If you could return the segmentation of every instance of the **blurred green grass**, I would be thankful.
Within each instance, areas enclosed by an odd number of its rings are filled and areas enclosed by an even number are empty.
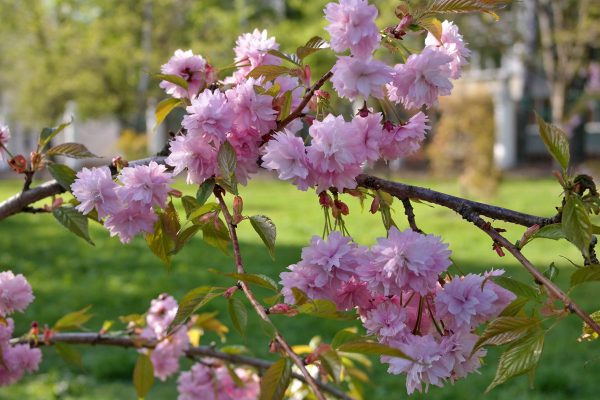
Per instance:
[[[92,303],[94,316],[88,327],[98,330],[104,320],[115,320],[121,315],[145,312],[151,299],[164,291],[179,298],[189,290],[200,285],[230,285],[231,281],[209,272],[210,268],[226,271],[233,271],[233,260],[196,238],[174,259],[172,271],[167,271],[150,252],[140,237],[125,247],[98,225],[91,225],[91,234],[97,246],[90,246],[61,227],[51,215],[29,215],[21,214],[0,222],[0,268],[25,274],[33,286],[36,300],[23,315],[16,315],[17,333],[26,332],[30,321],[51,325],[64,314]],[[272,261],[259,239],[247,222],[240,224],[241,249],[248,271],[266,274],[277,280],[280,272],[288,265],[297,261],[302,247],[308,243],[311,236],[322,232],[322,217],[317,198],[312,192],[302,193],[289,184],[259,177],[241,190],[245,203],[245,215],[264,214],[272,218],[278,229],[276,260]],[[0,399],[135,399],[130,379],[136,355],[132,350],[101,348],[83,348],[85,370],[74,370],[65,365],[52,349],[45,349],[41,371],[11,387],[0,390]],[[574,317],[569,317],[549,333],[532,391],[524,377],[508,382],[485,397],[491,399],[598,399],[594,377],[600,375],[599,351],[596,343],[576,343],[582,324]],[[492,268],[504,268],[509,276],[531,281],[525,272],[509,257],[499,258],[491,248],[491,241],[451,211],[422,204],[414,204],[418,224],[424,231],[442,236],[454,252],[454,261],[463,271],[476,272]],[[511,179],[504,183],[495,197],[487,200],[495,204],[534,214],[550,216],[560,201],[560,187],[551,180]],[[480,373],[441,389],[432,387],[427,394],[410,396],[416,399],[479,399],[493,377],[500,352],[492,348]],[[569,243],[538,240],[525,247],[525,254],[543,271],[552,261],[560,268],[559,283],[565,288],[573,266],[563,257],[579,262],[577,252]],[[305,316],[290,319],[276,316],[273,320],[292,344],[306,343],[316,334],[329,342],[336,331],[350,325],[346,322],[313,319]],[[352,214],[347,226],[357,242],[369,245],[385,233],[378,216],[362,211],[358,201],[346,195]],[[404,378],[387,374],[375,359],[375,367],[369,374],[371,382],[365,386],[366,399],[405,398]],[[272,358],[268,351],[268,338],[263,334],[256,317],[250,314],[247,337],[230,332],[227,343],[247,345],[257,356]],[[598,309],[595,285],[586,284],[575,290],[573,296],[588,312]],[[171,378],[166,384],[157,383],[147,399],[176,399],[175,380]],[[459,195],[456,183],[430,180],[408,182]],[[223,322],[230,325],[225,302],[218,299],[206,306],[206,310],[218,310]],[[4,199],[21,188],[17,181],[1,181],[0,198]],[[513,241],[520,237],[524,229],[499,222],[493,226],[506,228],[508,237]],[[396,206],[395,219],[401,228],[406,226],[402,208]],[[207,334],[202,343],[220,342],[216,336]]]

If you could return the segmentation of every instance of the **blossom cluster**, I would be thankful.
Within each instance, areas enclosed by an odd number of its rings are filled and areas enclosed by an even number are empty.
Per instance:
[[[7,316],[17,311],[22,312],[32,302],[34,298],[31,287],[23,275],[19,274],[15,275],[10,271],[0,272],[0,386],[5,386],[10,385],[20,380],[26,371],[31,373],[37,370],[42,356],[41,351],[36,348],[32,348],[27,344],[10,345],[10,341],[12,337],[14,329],[14,320]]]
[[[296,303],[292,288],[302,290],[309,298],[330,300],[341,310],[356,309],[368,334],[375,335],[381,343],[399,349],[413,359],[411,360],[383,355],[382,361],[389,364],[388,372],[395,374],[406,374],[406,385],[408,393],[425,390],[430,385],[442,386],[446,381],[455,381],[477,370],[486,351],[480,348],[473,351],[478,338],[475,328],[500,314],[504,308],[516,298],[514,294],[493,282],[493,277],[501,275],[504,271],[493,271],[483,274],[471,274],[464,276],[451,276],[446,271],[451,264],[449,247],[437,236],[420,234],[411,230],[400,231],[392,226],[386,238],[379,238],[371,248],[361,246],[334,230],[325,240],[315,236],[308,247],[303,249],[301,261],[288,267],[289,271],[281,273],[282,293],[287,303]]]
[[[183,372],[179,375],[178,384],[179,400],[203,399],[216,400],[251,400],[258,398],[259,388],[259,380],[257,375],[252,371],[242,368],[237,368],[230,371],[217,360],[206,358],[200,363],[194,364],[189,371]],[[157,298],[151,301],[151,305],[146,314],[146,325],[139,335],[142,339],[156,343],[155,348],[150,351],[146,349],[138,350],[143,353],[149,354],[153,367],[155,377],[163,381],[178,372],[180,367],[179,360],[190,347],[190,340],[188,334],[188,326],[184,324],[179,326],[171,333],[167,332],[177,313],[178,303],[173,297],[166,294],[162,294]],[[232,377],[232,373],[236,374],[239,379],[237,385]],[[240,381],[244,385],[239,385]]]
[[[110,169],[105,167],[84,168],[76,174],[76,178],[71,187],[72,193],[80,203],[75,208],[85,215],[95,210],[99,219],[104,219],[104,225],[110,232],[111,236],[118,235],[122,243],[127,243],[137,234],[142,232],[153,233],[154,225],[158,218],[154,208],[165,208],[173,179],[172,174],[167,171],[165,166],[152,161],[149,164],[123,168],[119,176],[121,185],[114,181]]]

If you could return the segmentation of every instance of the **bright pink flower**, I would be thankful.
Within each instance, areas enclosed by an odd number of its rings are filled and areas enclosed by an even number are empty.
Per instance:
[[[408,394],[412,394],[416,390],[422,393],[424,384],[426,393],[430,384],[437,386],[442,387],[445,380],[450,378],[452,370],[454,366],[454,357],[449,353],[451,349],[451,345],[443,340],[440,344],[432,335],[418,336],[408,334],[403,341],[390,341],[389,345],[396,347],[412,358],[414,361],[396,357],[382,356],[380,361],[389,363],[388,372],[392,374],[406,374],[406,386]]]
[[[371,262],[358,268],[358,273],[365,281],[369,282],[369,286],[372,291],[381,292],[385,295],[401,295],[404,290],[413,290],[419,294],[424,295],[435,290],[438,276],[441,272],[445,271],[451,263],[449,257],[451,253],[448,249],[448,245],[442,242],[440,238],[432,235],[423,235],[408,229],[401,232],[393,226],[389,232],[388,238],[377,238],[378,244],[371,248]]]
[[[419,112],[409,119],[407,123],[403,125],[399,125],[393,128],[392,132],[384,132],[383,137],[381,151],[383,158],[390,160],[394,160],[402,157],[406,157],[414,153],[420,148],[425,136],[427,130],[431,128],[428,124],[428,118],[423,112]]]
[[[235,56],[235,60],[238,65],[246,65],[238,68],[238,70],[234,75],[238,83],[246,79],[246,75],[259,65],[280,65],[281,59],[268,53],[271,50],[279,50],[279,45],[274,37],[268,37],[267,30],[260,31],[256,29],[251,33],[246,33],[239,36],[236,41],[236,47],[234,48]]]
[[[383,153],[382,143],[387,132],[384,132],[382,124],[382,113],[370,113],[365,117],[356,116],[352,119],[351,124],[355,135],[361,137],[361,141],[365,152],[365,157],[367,162],[376,162],[380,157],[380,152]]]
[[[109,167],[104,167],[94,168],[84,168],[77,173],[75,182],[70,186],[74,196],[81,203],[75,208],[83,214],[87,214],[95,208],[97,210],[99,218],[103,218],[109,214],[116,212],[120,206],[116,191],[118,185],[114,182]]]
[[[0,272],[0,316],[6,316],[17,311],[22,312],[26,309],[28,305],[32,302],[34,298],[31,286],[22,274],[15,275],[10,271]]]
[[[261,135],[267,133],[276,127],[276,121],[277,113],[272,107],[273,97],[267,95],[257,94],[254,87],[262,85],[262,80],[257,80],[250,78],[225,92],[228,101],[232,104],[233,112],[232,116],[234,127],[239,130],[242,131],[252,128],[256,129]]]
[[[339,95],[352,101],[360,97],[365,100],[372,96],[380,99],[384,97],[383,86],[391,81],[393,69],[386,64],[377,60],[354,57],[341,56],[332,68],[333,76],[331,80],[334,88]]]
[[[419,54],[414,54],[409,57],[405,64],[397,64],[395,67],[395,72],[392,83],[387,84],[388,96],[390,100],[397,103],[401,103],[408,108],[419,108],[424,105],[430,107],[437,104],[438,96],[450,95],[453,86],[449,79],[451,74],[450,63],[453,58],[442,52],[427,47]]]
[[[263,157],[262,158],[264,168],[277,171],[279,179],[292,181],[301,190],[305,191],[310,184],[307,180],[309,173],[309,165],[303,140],[287,129],[274,135],[262,148]]]
[[[173,175],[177,175],[185,169],[187,169],[187,175],[186,182],[189,184],[195,183],[200,184],[215,174],[217,167],[217,149],[207,141],[204,137],[196,136],[178,136],[170,142],[170,156],[165,160],[167,164],[174,167]]]
[[[10,130],[9,130],[8,126],[0,125],[0,161],[1,163],[4,159],[4,153],[6,152],[5,148],[7,147],[9,139],[11,138]]]
[[[345,281],[337,279],[332,280],[328,289],[328,298],[336,304],[338,310],[349,310],[355,307],[364,308],[369,306],[369,302],[373,296],[372,295],[368,288],[368,284],[359,280],[356,276],[352,276],[347,280]]]
[[[182,126],[188,130],[188,134],[194,136],[199,136],[204,135],[216,145],[223,142],[232,125],[232,108],[223,93],[217,90],[213,92],[209,90],[205,90],[196,97],[191,100],[191,105],[186,108],[188,114],[183,117]]]
[[[143,232],[150,233],[154,232],[154,225],[158,217],[154,212],[150,206],[144,205],[137,203],[130,203],[109,216],[104,222],[104,226],[109,230],[111,237],[118,235],[121,242],[126,243],[130,242],[133,237],[139,233]]]
[[[397,301],[387,298],[383,302],[379,303],[376,307],[366,312],[362,320],[363,325],[366,329],[369,335],[376,335],[382,341],[395,338],[400,339],[410,332],[411,328],[408,324],[408,316],[406,311]]]
[[[442,24],[442,28],[441,43],[429,32],[425,40],[425,45],[429,47],[436,48],[452,57],[452,61],[450,62],[451,78],[456,79],[460,78],[462,66],[468,64],[467,58],[471,56],[471,51],[466,47],[462,36],[459,32],[458,26],[457,26],[452,22],[445,20]]]
[[[162,80],[159,86],[165,90],[165,92],[175,98],[191,98],[197,95],[199,91],[209,84],[215,82],[216,76],[214,69],[201,56],[193,54],[191,50],[184,51],[179,48],[167,63],[161,66],[161,71],[163,74],[179,76],[188,82],[188,90],[168,81]]]
[[[311,144],[307,149],[308,158],[313,170],[319,192],[335,186],[340,192],[345,188],[356,188],[355,177],[361,173],[361,165],[366,159],[364,143],[360,135],[353,134],[350,124],[345,122],[342,116],[335,117],[330,114],[322,121],[315,121],[308,130],[312,139]]]
[[[326,19],[329,21],[329,25],[325,28],[331,35],[331,46],[333,50],[339,53],[344,51],[349,48],[354,56],[364,58],[369,57],[378,46],[381,39],[375,20],[378,14],[377,8],[371,5],[365,0],[340,0],[339,3],[328,3],[324,10]]]
[[[168,194],[172,189],[170,186],[173,182],[173,178],[171,173],[166,171],[166,166],[157,164],[154,160],[147,165],[143,165],[123,168],[119,177],[124,186],[117,188],[117,193],[122,202],[126,203],[131,202],[138,202],[141,204],[151,206],[165,207]]]

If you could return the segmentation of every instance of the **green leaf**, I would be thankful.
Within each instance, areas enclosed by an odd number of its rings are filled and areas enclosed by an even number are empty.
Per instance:
[[[499,19],[498,15],[493,11],[510,3],[513,0],[435,0],[429,8],[429,12],[444,13],[464,13],[481,12],[489,14],[493,16],[497,19]]]
[[[513,377],[527,373],[534,369],[538,364],[543,349],[544,341],[544,331],[540,330],[528,335],[511,344],[505,352],[501,356],[495,378],[485,391],[487,393],[497,386],[505,382]]]
[[[599,336],[597,332],[592,329],[587,323],[583,322],[582,335],[577,339],[579,342],[588,341],[592,341],[598,339]],[[595,322],[600,324],[600,310],[590,314],[591,319]]]
[[[71,186],[74,182],[76,178],[76,172],[68,166],[60,164],[49,164],[47,167],[49,172],[64,189],[69,191],[71,190]]]
[[[287,67],[276,65],[262,65],[258,66],[248,73],[247,78],[253,78],[257,79],[264,76],[265,81],[271,81],[275,79],[281,75],[290,73],[291,69]]]
[[[503,276],[494,277],[494,282],[500,285],[506,289],[512,292],[518,296],[534,300],[539,300],[540,296],[538,289],[526,284],[511,278]]]
[[[215,179],[211,178],[203,182],[200,186],[196,194],[196,199],[199,206],[203,206],[211,195],[212,195],[215,184]]]
[[[220,206],[216,203],[210,202],[212,203],[207,203],[197,208],[190,212],[187,218],[189,221],[194,220],[210,212],[219,210]]]
[[[174,242],[174,248],[170,252],[171,255],[177,254],[184,246],[188,242],[201,230],[201,225],[193,225],[180,232],[179,231],[176,238]]]
[[[560,223],[554,224],[546,225],[541,228],[532,235],[530,239],[541,238],[550,239],[554,240],[565,239],[566,235],[562,229],[562,225]]]
[[[361,340],[361,336],[357,334],[357,330],[355,326],[350,328],[346,328],[341,330],[337,332],[333,339],[332,338],[331,346],[336,349],[341,345],[348,342],[353,342]]]
[[[256,215],[249,218],[252,226],[262,240],[266,246],[270,255],[274,259],[275,257],[275,248],[276,232],[276,228],[274,224],[271,219],[263,215]]]
[[[191,196],[183,196],[181,199],[182,205],[184,209],[186,214],[186,218],[190,219],[189,218],[189,214],[200,207],[202,207],[201,206],[195,198]]]
[[[573,193],[568,193],[565,197],[565,203],[562,210],[562,217],[561,221],[563,230],[568,240],[572,243],[579,249],[586,259],[589,259],[589,248],[592,237],[592,224],[589,216],[582,201],[578,195]]]
[[[163,262],[168,269],[170,269],[171,265],[170,253],[173,247],[173,243],[169,236],[165,231],[162,220],[160,218],[155,224],[153,233],[147,233],[145,237],[148,246],[152,252],[154,254]]]
[[[549,279],[550,281],[554,282],[558,276],[559,272],[559,269],[555,266],[556,265],[552,262],[549,266],[543,273],[543,275]]]
[[[569,142],[567,135],[556,125],[548,123],[536,113],[536,118],[539,128],[539,133],[547,149],[554,158],[561,166],[564,171],[566,171],[568,167],[570,159]]]
[[[473,348],[472,354],[479,348],[486,345],[500,345],[512,342],[517,340],[533,329],[540,326],[540,322],[537,318],[533,318],[517,316],[505,316],[503,317],[499,317],[490,322],[478,340]]]
[[[181,99],[167,98],[158,103],[155,111],[156,123],[155,128],[161,124],[171,112],[173,109],[182,104]]]
[[[90,152],[84,144],[76,143],[69,142],[67,143],[60,144],[49,149],[46,153],[48,155],[57,155],[64,156],[77,159],[82,158],[101,158],[96,155]]]
[[[335,304],[329,300],[321,299],[317,299],[313,300],[309,300],[303,304],[297,306],[298,312],[316,317],[328,319],[345,320],[352,320],[356,319],[356,314],[346,312],[346,313],[337,311],[337,308]]]
[[[600,265],[594,264],[590,264],[592,265],[585,266],[576,270],[571,276],[571,287],[573,287],[586,282],[596,281],[600,281]]]
[[[272,322],[268,320],[266,321],[261,318],[259,318],[259,323],[263,331],[270,339],[274,339],[277,333],[277,329],[276,328]]]
[[[235,171],[237,167],[236,152],[232,145],[226,140],[220,147],[217,156],[217,161],[221,175],[221,179],[225,184],[225,188],[235,195],[238,195],[237,186],[237,181],[235,177]]]
[[[267,370],[262,377],[260,384],[260,395],[259,400],[279,400],[283,399],[287,388],[289,386],[291,379],[292,368],[292,363],[287,357],[280,359],[271,366]]]
[[[292,287],[292,293],[294,297],[295,301],[295,304],[299,306],[304,304],[310,301],[307,295],[301,290],[295,287]]]
[[[529,299],[524,297],[518,297],[512,302],[501,312],[500,316],[514,316],[518,315],[520,311],[524,308],[524,306],[528,303]]]
[[[232,297],[228,299],[228,309],[233,325],[240,334],[244,337],[247,324],[247,311],[245,306],[242,301],[237,298]]]
[[[221,250],[225,255],[229,254],[228,248],[228,244],[230,240],[229,233],[224,223],[221,219],[215,219],[214,222],[211,222],[201,225],[201,227],[203,234],[203,240],[208,244]]]
[[[81,353],[72,346],[63,343],[57,342],[59,343],[54,343],[54,347],[61,358],[68,364],[78,368],[83,368]]]
[[[52,212],[55,218],[65,227],[71,232],[87,241],[89,244],[94,245],[94,243],[89,236],[88,223],[88,218],[82,214],[73,207],[57,207]]]
[[[136,362],[133,373],[133,382],[137,395],[139,399],[143,399],[147,395],[151,388],[154,382],[154,371],[152,362],[149,357],[145,354],[140,354]]]
[[[179,325],[187,319],[200,308],[215,298],[222,295],[225,291],[221,288],[208,286],[201,286],[189,291],[181,300],[175,317],[171,325],[169,330],[172,330],[174,327]]]
[[[159,214],[160,219],[162,223],[164,231],[173,242],[176,240],[178,232],[182,228],[178,218],[178,214],[176,210],[172,201],[169,201],[163,212]]]
[[[345,352],[365,354],[381,356],[389,356],[411,360],[413,359],[400,350],[374,341],[366,340],[358,340],[341,344],[337,349],[340,351]]]
[[[185,79],[178,75],[160,74],[155,74],[154,76],[158,79],[167,81],[183,88],[187,90],[189,89],[189,83]]]
[[[216,273],[233,278],[234,279],[266,288],[271,290],[275,292],[279,292],[277,284],[274,280],[267,276],[262,274],[238,273],[223,273],[217,270],[212,270]]]
[[[335,350],[331,350],[321,354],[319,357],[321,364],[325,370],[331,377],[336,384],[339,384],[341,381],[343,366],[342,361],[338,354]]]
[[[289,115],[291,111],[292,99],[292,91],[286,91],[283,96],[283,103],[281,107],[281,110],[279,114],[278,119],[280,121],[284,120]]]
[[[283,60],[289,61],[290,62],[300,67],[302,67],[302,63],[295,54],[290,54],[284,53],[278,50],[270,50],[269,49],[268,54],[275,56]]]
[[[44,148],[51,140],[73,122],[71,121],[58,125],[60,126],[50,128],[48,127],[43,129],[41,133],[39,138],[38,145],[40,150]]]
[[[84,324],[91,319],[92,315],[87,312],[91,309],[91,304],[82,309],[74,312],[69,313],[60,318],[54,325],[52,329],[56,331],[67,330],[71,330],[82,329]]]
[[[420,26],[429,32],[441,43],[442,41],[441,37],[442,35],[442,24],[439,19],[431,15],[419,19],[418,24]]]
[[[318,36],[314,36],[306,42],[306,44],[297,48],[296,54],[301,61],[308,56],[314,53],[323,49],[329,48],[328,42],[322,38]]]

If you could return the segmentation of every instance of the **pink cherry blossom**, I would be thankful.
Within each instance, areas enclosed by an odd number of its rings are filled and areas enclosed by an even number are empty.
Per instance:
[[[11,346],[8,342],[0,343],[0,351],[2,355],[2,363],[0,363],[0,386],[7,386],[15,383],[22,378],[25,371],[30,373],[35,372],[38,368],[42,355],[40,350],[36,348],[30,348],[30,346],[26,344]]]
[[[343,97],[353,101],[360,97],[365,100],[371,96],[380,99],[384,97],[383,86],[391,81],[393,69],[386,64],[377,60],[343,56],[338,58],[338,60],[332,69],[333,75],[331,79],[334,88],[341,98]]]
[[[404,290],[413,290],[419,294],[424,295],[435,290],[438,276],[441,272],[445,271],[451,263],[449,257],[451,253],[448,249],[448,245],[442,242],[440,238],[432,235],[423,235],[408,229],[401,232],[393,226],[389,231],[389,238],[379,238],[376,245],[371,248],[371,262],[358,268],[358,273],[364,280],[368,282],[371,290],[381,292],[385,295],[401,295]]]
[[[257,80],[250,78],[225,92],[225,94],[232,107],[233,112],[232,115],[234,127],[240,131],[244,131],[250,128],[254,128],[261,134],[265,134],[276,127],[276,120],[277,114],[272,105],[273,99],[270,95],[257,94],[254,87],[262,85],[262,80]]]
[[[153,350],[150,355],[150,358],[153,364],[154,370],[154,375],[161,380],[164,381],[179,370],[179,360],[184,354],[190,345],[186,326],[182,326],[170,336],[160,341]]]
[[[168,328],[171,323],[174,319],[176,315],[178,307],[177,301],[173,297],[166,294],[161,294],[158,298],[151,301],[151,305],[147,313],[146,318],[147,327],[150,328],[155,338],[162,339],[166,336]]]
[[[382,356],[380,360],[389,364],[388,372],[392,374],[406,374],[406,383],[407,393],[411,394],[416,390],[422,393],[424,385],[425,392],[427,392],[429,384],[442,387],[445,380],[449,379],[454,365],[454,357],[449,353],[451,349],[450,343],[444,341],[438,342],[432,335],[418,336],[410,334],[405,337],[403,341],[390,341],[389,345],[398,348],[415,361],[394,357]]]
[[[487,351],[483,348],[479,348],[473,353],[472,351],[476,342],[480,337],[469,332],[460,332],[452,335],[444,337],[442,340],[451,345],[449,354],[454,357],[454,366],[451,378],[453,381],[465,377],[469,374],[478,370],[481,365],[481,359],[486,355]]]
[[[414,54],[409,57],[405,64],[398,64],[394,67],[395,71],[392,82],[387,84],[388,96],[390,100],[397,103],[401,103],[408,108],[418,108],[424,105],[430,107],[437,104],[438,96],[450,95],[453,86],[449,79],[451,74],[450,63],[453,58],[444,53],[428,47],[427,47],[419,54]]]
[[[147,165],[142,165],[123,168],[119,177],[124,186],[117,188],[117,193],[122,202],[126,203],[131,202],[138,202],[141,204],[151,206],[165,207],[168,194],[172,189],[170,186],[173,182],[173,178],[171,173],[166,171],[166,166],[157,164],[154,160]]]
[[[263,155],[262,159],[264,168],[277,171],[279,179],[292,181],[299,189],[305,191],[310,184],[307,179],[309,175],[309,165],[305,147],[302,139],[289,130],[285,130],[276,134],[263,146],[262,151]]]
[[[205,135],[207,139],[217,145],[223,142],[232,125],[232,108],[230,104],[223,93],[217,90],[213,92],[209,90],[205,90],[196,97],[191,100],[191,105],[186,108],[188,114],[183,117],[182,126],[188,130],[188,134],[194,136],[200,136]]]
[[[218,399],[218,392],[213,386],[213,377],[214,373],[209,366],[199,363],[195,363],[189,371],[181,373],[178,379],[178,384],[177,389],[179,393],[178,400],[195,400],[199,399],[214,400]]]
[[[260,391],[259,378],[255,373],[243,368],[236,368],[233,371],[243,384],[242,386],[238,386],[231,376],[231,375],[227,368],[222,366],[215,370],[215,377],[218,383],[219,389],[219,399],[226,400],[255,400],[258,398]]]
[[[236,153],[236,169],[235,174],[237,181],[243,185],[246,185],[251,175],[258,171],[258,161],[260,154],[259,146],[260,142],[260,136],[255,129],[247,129],[243,131],[235,129],[227,135],[227,140],[232,146]]]
[[[122,243],[128,243],[136,235],[141,232],[152,233],[154,230],[154,225],[158,217],[154,212],[150,206],[144,205],[137,203],[130,203],[107,217],[103,225],[109,230],[111,237],[118,236]]]
[[[385,300],[367,312],[362,319],[363,326],[366,328],[368,334],[378,336],[379,339],[383,341],[396,338],[400,339],[410,332],[411,328],[408,324],[408,316],[406,311],[398,302],[390,298],[386,298]]]
[[[176,175],[187,169],[186,183],[191,184],[193,183],[200,184],[215,174],[217,167],[217,149],[207,141],[204,137],[183,135],[185,136],[178,136],[170,142],[170,156],[164,161],[169,165],[174,166],[173,175]]]
[[[281,292],[284,296],[286,303],[295,304],[295,299],[292,288],[297,288],[306,294],[309,298],[314,299],[320,298],[322,299],[327,297],[327,293],[324,288],[325,284],[316,279],[322,274],[319,268],[302,262],[288,266],[288,271],[282,272],[280,275],[282,288]]]
[[[328,298],[336,304],[337,309],[343,311],[352,309],[355,307],[364,308],[369,306],[369,302],[373,296],[371,292],[369,291],[367,282],[360,281],[360,279],[353,275],[347,280],[336,279],[332,280],[326,292]]]
[[[382,143],[387,132],[384,132],[382,122],[382,113],[370,113],[365,117],[357,116],[352,119],[351,124],[355,135],[359,136],[365,153],[366,162],[376,162],[380,157],[380,152],[383,153]]]
[[[236,46],[234,49],[236,63],[240,66],[234,75],[236,82],[239,83],[246,79],[246,75],[258,66],[265,65],[280,65],[281,59],[273,55],[269,54],[269,50],[279,50],[279,45],[274,37],[268,37],[267,30],[260,31],[256,29],[251,33],[246,33],[239,36],[236,41]]]
[[[456,79],[460,78],[461,74],[461,68],[468,63],[467,58],[471,56],[471,51],[466,47],[462,36],[459,32],[458,26],[457,26],[452,22],[445,20],[442,24],[442,28],[441,43],[436,37],[429,32],[425,40],[425,45],[429,47],[436,48],[452,57],[452,61],[450,62],[451,78]]]
[[[14,320],[11,318],[5,318],[5,323],[0,323],[0,343],[4,342],[8,342],[11,338],[13,333],[14,327]]]
[[[165,90],[165,92],[175,98],[193,98],[203,88],[216,80],[216,74],[212,66],[209,65],[203,57],[193,54],[192,50],[185,51],[178,49],[167,63],[160,68],[163,74],[179,76],[188,82],[188,90],[182,87],[166,80],[161,81],[159,86]]]
[[[34,299],[32,289],[25,277],[21,274],[14,275],[12,271],[0,272],[0,316],[6,316],[17,311],[23,312]]]
[[[0,125],[0,161],[1,163],[4,159],[4,153],[6,152],[6,148],[11,137],[10,131],[8,127],[4,125]]]
[[[406,157],[414,153],[420,148],[425,136],[427,130],[431,128],[427,123],[429,122],[428,118],[423,112],[419,112],[410,118],[406,124],[393,127],[390,132],[385,132],[382,140],[381,153],[383,157],[388,160],[394,160],[402,157]]]
[[[96,208],[99,218],[103,218],[109,214],[116,212],[120,206],[116,191],[118,186],[113,180],[109,167],[95,167],[90,169],[84,168],[77,173],[75,182],[70,186],[73,194],[80,203],[76,208],[80,213],[87,214]]]
[[[377,8],[371,5],[365,0],[340,0],[339,3],[328,3],[324,11],[326,19],[329,21],[329,25],[325,28],[331,36],[331,48],[338,53],[350,49],[354,56],[364,58],[369,57],[378,46],[381,39],[375,20],[378,14]]]

